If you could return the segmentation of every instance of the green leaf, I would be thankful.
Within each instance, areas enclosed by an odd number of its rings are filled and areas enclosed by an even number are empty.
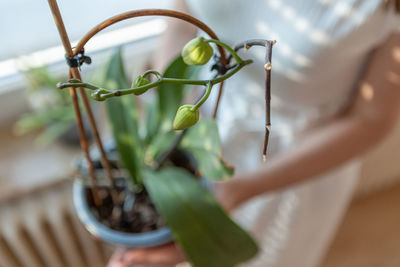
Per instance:
[[[169,132],[162,134],[157,135],[153,140],[148,146],[145,153],[145,162],[150,165],[161,153],[166,151],[172,144],[176,138],[177,134],[175,131],[169,131]]]
[[[160,123],[160,114],[158,108],[158,104],[153,101],[152,102],[146,103],[145,106],[145,114],[144,112],[145,120],[145,140],[146,144],[150,144],[153,139],[156,135],[159,129]]]
[[[167,167],[158,172],[153,172],[147,171],[143,178],[144,183],[157,209],[167,224],[171,229],[176,242],[180,244],[188,258],[195,267],[227,267],[234,266],[253,257],[257,252],[257,246],[251,237],[235,223],[230,218],[221,208],[212,195],[189,173],[182,169]]]
[[[180,147],[192,153],[197,161],[199,171],[204,177],[212,179],[225,179],[231,177],[234,171],[233,167],[229,165],[222,160],[222,156],[221,147],[217,124],[214,119],[204,119],[199,121],[196,125],[190,128],[180,144]]]
[[[109,99],[105,102],[107,112],[114,138],[116,142],[118,152],[124,166],[137,184],[140,180],[140,170],[142,163],[142,144],[138,132],[138,112],[132,95],[125,95],[127,96],[116,97]],[[103,87],[111,89],[129,88],[129,83],[125,75],[121,54],[121,49],[117,49],[112,55],[106,67],[104,78]]]
[[[187,150],[193,155],[196,160],[198,164],[198,169],[201,175],[206,178],[211,179],[218,180],[227,179],[232,176],[234,172],[234,168],[230,165],[223,161],[220,155],[212,154],[202,149],[191,148]]]
[[[71,106],[61,105],[59,106],[49,107],[45,109],[33,111],[30,113],[23,114],[19,120],[18,120],[14,126],[14,130],[17,135],[21,135],[40,128],[44,128],[50,126],[54,123],[60,122],[62,123],[66,123],[70,126],[75,121],[74,112]]]
[[[27,80],[32,89],[39,90],[43,86],[56,89],[55,86],[58,81],[59,80],[55,77],[51,75],[46,66],[42,66],[40,67],[36,67],[28,68],[25,72],[24,70],[25,77]]]
[[[172,122],[177,110],[181,104],[186,86],[182,84],[161,84],[157,90],[158,94],[158,100],[160,109],[160,113],[162,121],[161,127],[163,131],[169,131],[172,127]],[[187,78],[185,79],[193,78],[197,75],[198,71],[198,67],[190,66],[186,65],[183,61],[182,57],[178,56],[167,68],[163,75],[164,77],[171,78]]]

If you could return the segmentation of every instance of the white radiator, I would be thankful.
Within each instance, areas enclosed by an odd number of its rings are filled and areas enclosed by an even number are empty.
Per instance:
[[[0,267],[24,266],[29,267],[68,267],[105,266],[111,251],[110,247],[96,240],[85,230],[76,217],[72,204],[71,193],[71,181],[65,181],[56,185],[28,194],[17,196],[13,199],[0,203]]]

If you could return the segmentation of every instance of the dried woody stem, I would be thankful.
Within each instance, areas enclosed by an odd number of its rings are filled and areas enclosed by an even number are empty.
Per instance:
[[[264,68],[266,73],[265,84],[265,96],[266,108],[265,131],[263,151],[263,159],[265,162],[266,158],[268,145],[269,137],[271,129],[271,72],[272,66],[271,62],[272,56],[272,47],[277,41],[271,41],[259,39],[255,39],[253,40],[249,40],[239,44],[235,46],[234,50],[237,51],[243,48],[246,51],[253,46],[261,46],[266,48],[265,63]],[[231,54],[228,58],[228,64],[232,58]]]
[[[264,141],[263,158],[264,162],[266,159],[268,142],[271,129],[271,71],[272,67],[271,63],[272,55],[272,47],[273,43],[268,41],[266,44],[267,49],[265,59],[265,63],[264,68],[266,73],[265,84],[265,90],[266,112],[265,133]]]

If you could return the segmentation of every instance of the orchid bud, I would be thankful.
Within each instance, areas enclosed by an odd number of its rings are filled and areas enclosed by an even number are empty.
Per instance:
[[[180,107],[179,107],[173,123],[173,128],[176,130],[183,130],[192,126],[198,122],[199,118],[199,111],[198,109],[194,110],[191,109],[195,106],[193,105],[184,105]]]
[[[137,76],[133,83],[131,87],[134,88],[135,88],[146,85],[150,83],[148,79],[140,75],[138,76]],[[149,89],[140,89],[142,90],[135,91],[134,94],[136,95],[140,95],[147,91]]]
[[[207,63],[209,61],[213,54],[213,49],[209,43],[205,41],[206,40],[202,37],[198,37],[194,39],[193,39],[186,44],[183,49],[181,55],[183,59],[184,62],[188,65],[203,65]]]

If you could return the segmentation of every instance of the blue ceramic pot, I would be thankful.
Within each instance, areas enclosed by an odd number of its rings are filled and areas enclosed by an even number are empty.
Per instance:
[[[108,243],[123,246],[129,248],[138,248],[153,247],[165,244],[170,242],[173,240],[171,232],[169,228],[165,227],[152,231],[141,233],[130,233],[117,231],[106,226],[98,221],[91,211],[86,198],[86,188],[82,181],[76,178],[73,185],[73,203],[78,217],[88,231],[94,236]],[[105,143],[104,148],[111,162],[117,161],[117,153],[114,142],[111,140]],[[88,171],[85,164],[84,159],[80,159],[75,162],[75,167],[83,176],[88,175]],[[92,149],[91,154],[96,170],[101,169],[100,156],[99,152]],[[195,168],[196,164],[195,160],[190,154],[180,151],[179,155],[190,162]],[[201,178],[200,183],[206,188],[211,191],[210,183],[207,179]]]
[[[77,214],[84,227],[94,236],[108,243],[123,246],[129,248],[138,248],[153,247],[165,244],[170,242],[173,240],[170,229],[167,227],[163,227],[159,229],[152,231],[141,233],[127,233],[114,230],[104,225],[97,220],[92,213],[88,205],[85,192],[86,188],[80,180],[76,179],[73,185],[73,203]]]

